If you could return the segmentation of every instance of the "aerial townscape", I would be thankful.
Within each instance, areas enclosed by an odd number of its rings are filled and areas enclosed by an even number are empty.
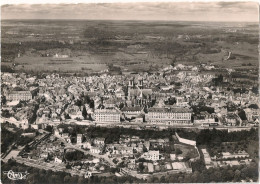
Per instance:
[[[259,67],[257,51],[258,37],[257,24],[237,24],[224,25],[209,23],[158,22],[120,21],[87,21],[87,26],[84,21],[30,20],[2,20],[1,99],[1,171],[28,172],[25,180],[19,180],[19,183],[172,183],[246,182],[258,182],[259,144],[258,130],[259,124],[259,94],[258,73]],[[10,183],[9,175],[1,174],[1,183]],[[154,27],[151,32],[146,31],[150,27]],[[136,30],[127,29],[135,26]],[[212,27],[205,27],[208,23]]]

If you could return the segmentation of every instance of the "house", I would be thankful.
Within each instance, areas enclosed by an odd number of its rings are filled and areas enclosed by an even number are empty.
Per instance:
[[[67,133],[62,133],[62,138],[67,139],[65,138],[69,138],[69,134]]]
[[[94,144],[97,145],[105,145],[105,138],[95,138],[94,140]]]
[[[145,157],[146,155],[145,159],[155,161],[159,160],[159,151],[155,151],[149,150],[148,153],[145,153]]]
[[[82,142],[82,136],[83,138],[82,134],[77,134],[77,144],[81,144]]]
[[[101,152],[101,151],[99,147],[92,146],[90,149],[90,152],[96,154],[102,153]]]
[[[92,177],[92,172],[88,171],[87,171],[84,176],[85,178],[89,178]]]
[[[176,161],[176,154],[170,154],[170,159],[174,161],[175,159]]]
[[[60,134],[60,133],[58,129],[54,129],[54,134],[55,136],[59,136]]]
[[[40,155],[41,158],[47,158],[48,157],[48,153],[46,152],[42,153]]]
[[[85,142],[81,144],[84,149],[88,148],[89,150],[91,148],[91,144],[89,142]]]
[[[118,148],[120,152],[122,155],[129,154],[133,154],[133,148],[131,147],[122,147]]]
[[[54,162],[56,163],[60,163],[58,164],[62,163],[62,159],[57,157],[55,157]]]
[[[148,141],[144,141],[144,145],[147,150],[151,149],[150,148],[150,142]]]

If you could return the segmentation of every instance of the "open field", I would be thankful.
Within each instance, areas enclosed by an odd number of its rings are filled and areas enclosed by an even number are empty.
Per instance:
[[[176,22],[136,21],[100,21],[80,20],[76,21],[62,20],[3,20],[2,25],[2,65],[16,64],[15,70],[22,70],[27,71],[31,70],[44,71],[77,72],[95,72],[107,69],[107,65],[111,65],[119,66],[122,70],[137,71],[158,71],[158,69],[169,65],[173,60],[177,63],[196,65],[200,63],[206,63],[228,68],[244,68],[247,70],[258,68],[258,29],[257,24],[249,23],[240,23]],[[52,62],[48,61],[55,53],[68,55],[71,62],[66,61]],[[232,58],[226,60],[230,51]]]
[[[175,149],[179,148],[182,152],[182,154],[180,156],[184,157],[188,157],[187,156],[191,158],[195,158],[199,156],[195,148],[192,146],[181,144],[176,144],[174,145]]]

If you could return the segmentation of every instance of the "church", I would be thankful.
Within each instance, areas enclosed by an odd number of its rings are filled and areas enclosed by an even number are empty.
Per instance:
[[[129,80],[128,89],[127,100],[126,102],[128,107],[134,106],[147,107],[151,107],[153,103],[154,100],[155,102],[155,97],[153,93],[152,89],[144,88],[143,79],[144,78],[139,77],[136,82],[134,77]]]

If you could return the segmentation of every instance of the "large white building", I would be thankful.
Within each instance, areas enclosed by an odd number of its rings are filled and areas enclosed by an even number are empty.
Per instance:
[[[13,91],[7,95],[7,100],[13,101],[17,101],[21,100],[25,101],[30,100],[32,99],[32,95],[30,91]]]
[[[162,123],[167,125],[182,124],[190,124],[191,122],[191,110],[186,108],[172,108],[168,107],[170,108],[152,108],[148,109],[147,121],[151,122],[155,122]]]
[[[99,110],[95,110],[94,117],[95,117],[95,121],[98,122],[120,122],[120,112],[117,111],[113,109],[97,109]]]

